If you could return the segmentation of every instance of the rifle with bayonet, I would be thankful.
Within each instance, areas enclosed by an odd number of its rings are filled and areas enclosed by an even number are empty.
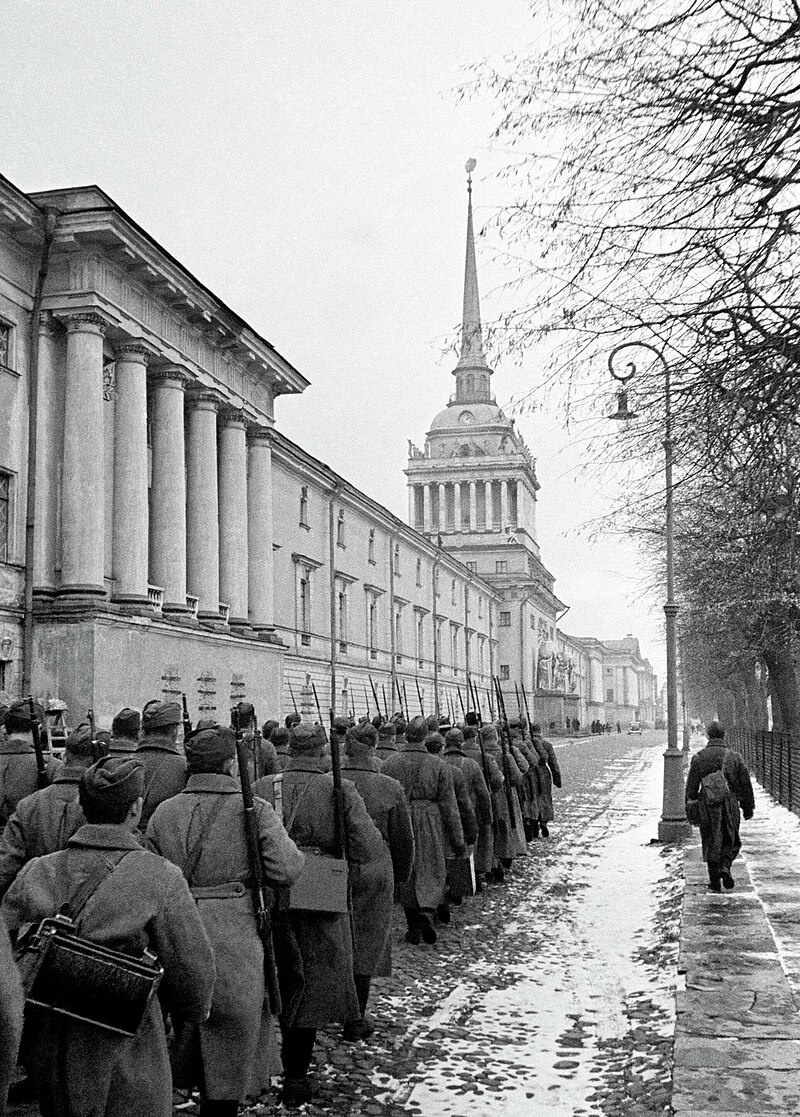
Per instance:
[[[477,688],[477,684],[472,684],[470,680],[467,687],[474,686],[474,699],[476,706],[477,730],[476,734],[480,751],[482,768],[484,777],[489,795],[490,812],[493,829],[495,824],[495,819],[494,802],[492,796],[492,791],[491,782],[485,748],[482,736],[482,730],[483,724]]]
[[[377,712],[377,716],[382,720],[381,708],[376,688],[373,680],[370,674],[369,676],[369,680]]]
[[[192,723],[189,714],[187,699],[186,694],[182,692],[182,721],[184,741],[186,741],[192,732]]]
[[[318,714],[319,725],[324,735],[325,729],[322,717],[320,704],[315,685],[312,679],[311,684],[312,690]],[[332,733],[328,736],[333,737]]]
[[[272,936],[272,924],[270,912],[267,904],[258,828],[251,782],[247,761],[247,749],[240,723],[238,706],[232,713],[244,813],[244,822],[250,872],[250,886],[258,933],[263,946],[265,983],[271,1015],[279,1016],[282,1008],[274,946]]]
[[[403,680],[403,699],[402,708],[405,716],[405,720],[408,725],[409,720],[410,720],[406,689],[405,680]]]
[[[424,709],[420,687],[419,683],[419,679],[415,676],[415,680],[421,716],[424,716]]]
[[[36,760],[37,778],[37,788],[42,789],[48,786],[48,777],[41,736],[41,727],[32,696],[28,696],[28,702],[31,725],[31,732]]]
[[[288,682],[289,687],[290,695],[293,707],[293,710],[296,715],[299,715],[299,713],[294,695],[292,686],[291,681]]]
[[[510,818],[510,825],[513,830],[517,830],[516,816],[514,810],[514,792],[511,785],[510,774],[510,731],[507,720],[502,692],[499,679],[495,676],[494,680],[500,728],[500,739],[505,781],[505,790]]]

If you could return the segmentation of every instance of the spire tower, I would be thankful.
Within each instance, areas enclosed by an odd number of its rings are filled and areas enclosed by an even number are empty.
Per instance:
[[[468,202],[465,270],[460,358],[454,372],[457,382],[457,401],[461,403],[476,402],[490,402],[489,378],[492,374],[484,354],[475,250],[472,199],[472,173],[476,165],[476,160],[471,158],[466,161]]]

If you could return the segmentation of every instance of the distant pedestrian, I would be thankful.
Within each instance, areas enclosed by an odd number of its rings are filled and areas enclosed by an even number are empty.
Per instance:
[[[700,828],[703,858],[707,863],[710,891],[720,893],[722,885],[729,890],[734,888],[735,883],[731,873],[731,865],[741,849],[740,830],[740,805],[746,821],[753,817],[754,809],[754,795],[747,767],[739,753],[724,746],[725,729],[716,721],[708,725],[706,731],[709,743],[692,758],[686,785],[685,797],[687,818]]]

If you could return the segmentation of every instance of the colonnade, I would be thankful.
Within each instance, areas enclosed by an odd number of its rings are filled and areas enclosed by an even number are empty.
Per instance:
[[[499,531],[518,526],[522,491],[516,480],[498,479],[469,480],[471,481],[413,483],[409,487],[409,522],[428,535],[432,532]],[[499,502],[499,517],[495,512]],[[495,498],[499,491],[499,501]]]
[[[268,428],[249,423],[242,411],[226,405],[222,397],[193,381],[187,368],[158,360],[143,344],[127,338],[114,346],[116,380],[113,431],[113,479],[111,549],[112,601],[134,605],[145,604],[163,591],[163,613],[182,615],[196,611],[199,619],[269,631],[273,625],[272,505],[272,462]],[[61,547],[58,555],[50,480],[61,443],[55,436],[51,413],[57,398],[57,337],[52,319],[43,315],[40,338],[39,414],[43,435],[37,456],[37,536],[35,584],[39,593],[98,598],[106,597],[104,426],[104,319],[96,313],[58,315],[66,328],[66,340],[61,468]],[[150,406],[150,441],[148,447],[148,395]],[[60,559],[60,580],[54,575]]]

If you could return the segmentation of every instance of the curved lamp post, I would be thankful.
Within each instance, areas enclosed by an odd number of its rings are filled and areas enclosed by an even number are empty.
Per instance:
[[[608,356],[608,367],[612,377],[623,385],[618,394],[618,411],[609,418],[627,422],[637,416],[628,409],[626,385],[636,373],[636,364],[630,357],[625,363],[626,373],[620,373],[614,363],[624,351],[646,349],[659,360],[665,373],[665,439],[666,537],[667,600],[663,607],[666,620],[667,714],[667,749],[664,755],[664,778],[662,815],[658,828],[658,839],[667,842],[679,841],[689,834],[691,828],[686,818],[684,799],[683,755],[678,746],[677,644],[676,621],[678,606],[674,599],[674,518],[673,495],[673,453],[670,367],[662,352],[650,343],[639,341],[623,343],[615,347]]]

